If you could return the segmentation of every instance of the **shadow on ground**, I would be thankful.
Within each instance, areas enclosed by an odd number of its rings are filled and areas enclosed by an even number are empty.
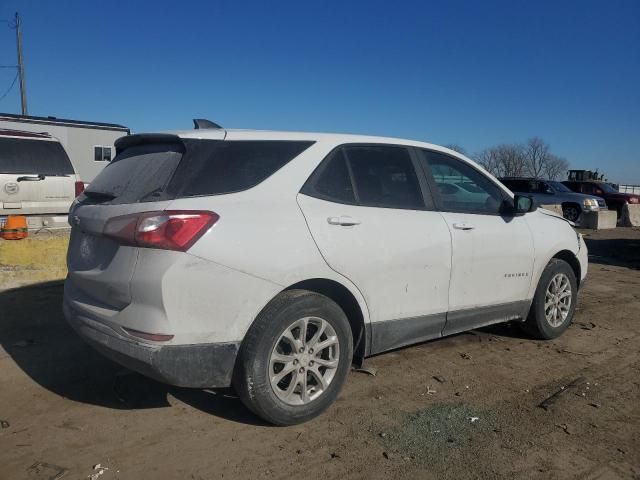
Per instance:
[[[134,373],[103,357],[80,339],[67,323],[62,312],[63,283],[59,281],[41,283],[0,292],[0,344],[21,370],[25,372],[36,383],[60,396],[76,401],[116,409],[143,409],[169,407],[168,394],[204,412],[241,423],[262,424],[260,420],[247,410],[231,391],[186,389],[168,386]]]
[[[589,251],[589,261],[598,264],[617,266],[640,270],[640,240],[635,238],[617,238],[613,239],[601,238],[592,238],[585,236],[585,241]]]

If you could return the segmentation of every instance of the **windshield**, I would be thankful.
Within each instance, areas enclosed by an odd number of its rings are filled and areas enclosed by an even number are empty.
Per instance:
[[[619,193],[618,191],[609,184],[605,183],[600,183],[602,184],[597,184],[597,186],[607,193]]]
[[[569,193],[573,192],[570,189],[560,182],[556,181],[548,181],[547,183],[552,186],[555,191],[558,192],[565,192]]]

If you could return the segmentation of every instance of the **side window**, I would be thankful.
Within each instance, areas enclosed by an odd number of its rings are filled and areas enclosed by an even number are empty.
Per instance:
[[[354,181],[357,200],[360,205],[367,206],[407,209],[421,209],[425,207],[417,176],[409,153],[406,148],[393,146],[362,146],[352,145],[344,148]]]
[[[582,187],[582,193],[589,194],[594,194],[594,189],[595,191],[594,185],[590,183],[584,183]]]
[[[529,193],[531,191],[529,183],[527,180],[519,180],[505,179],[501,182],[508,188],[512,191],[515,192]],[[476,190],[480,190],[478,187]]]
[[[457,212],[487,214],[498,214],[503,200],[500,188],[484,175],[466,163],[444,154],[424,150],[425,155],[428,160],[431,172],[436,186],[442,209],[448,211]]]
[[[336,149],[323,163],[319,170],[315,173],[312,176],[302,189],[302,193],[332,201],[355,204],[356,202],[355,196],[344,154],[343,149]]]

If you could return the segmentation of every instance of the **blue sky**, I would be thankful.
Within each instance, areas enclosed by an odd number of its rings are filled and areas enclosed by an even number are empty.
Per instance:
[[[458,143],[472,153],[498,143],[520,142],[539,135],[576,168],[599,168],[612,180],[640,184],[640,0],[567,1],[475,1],[367,2],[121,1],[3,1],[0,5],[0,19],[11,18],[16,10],[22,15],[29,113],[126,124],[135,132],[191,127],[192,117],[207,117],[227,127],[332,131],[399,136],[441,144]],[[0,65],[15,64],[14,32],[0,22]],[[0,111],[19,113],[18,88],[0,102]],[[10,85],[14,72],[0,68],[0,96]]]

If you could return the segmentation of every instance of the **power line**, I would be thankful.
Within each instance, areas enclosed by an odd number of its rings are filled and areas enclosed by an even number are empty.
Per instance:
[[[18,78],[20,72],[17,72],[11,84],[4,94],[1,96],[0,97],[0,101],[2,101],[11,91],[15,85]]]

